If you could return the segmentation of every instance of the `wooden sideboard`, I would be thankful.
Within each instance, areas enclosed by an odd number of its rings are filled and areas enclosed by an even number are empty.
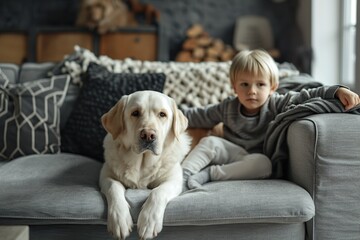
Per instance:
[[[125,27],[113,32],[100,35],[96,32],[81,28],[73,27],[46,27],[38,28],[27,31],[18,31],[0,30],[0,62],[6,62],[19,64],[25,62],[36,62],[59,61],[63,59],[65,55],[73,52],[75,45],[88,49],[95,53],[97,56],[106,55],[114,59],[119,59],[130,58],[142,60],[154,60],[165,61],[169,60],[167,43],[165,35],[158,26],[139,26],[135,27]]]

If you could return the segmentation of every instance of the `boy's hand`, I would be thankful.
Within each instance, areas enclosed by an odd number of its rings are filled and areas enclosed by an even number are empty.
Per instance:
[[[346,111],[354,107],[359,104],[360,104],[360,99],[359,95],[346,88],[340,87],[336,92],[335,94],[336,96],[341,102],[344,106]]]

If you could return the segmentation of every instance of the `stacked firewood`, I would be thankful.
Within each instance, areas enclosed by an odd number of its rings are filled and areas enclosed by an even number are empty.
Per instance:
[[[188,29],[186,33],[186,40],[183,42],[181,51],[176,55],[176,61],[183,62],[207,62],[212,61],[216,62],[223,61],[230,61],[236,53],[235,49],[230,46],[226,44],[220,39],[212,38],[204,29],[200,24],[195,24]]]

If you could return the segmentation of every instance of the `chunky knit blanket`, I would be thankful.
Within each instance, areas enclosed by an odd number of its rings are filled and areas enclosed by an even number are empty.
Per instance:
[[[83,73],[85,73],[90,62],[95,62],[106,67],[109,71],[117,73],[125,72],[126,73],[164,73],[166,76],[166,81],[164,89],[165,94],[175,99],[176,103],[181,107],[205,106],[205,105],[218,103],[230,96],[234,94],[230,84],[229,69],[232,61],[224,62],[208,62],[194,63],[172,62],[149,61],[131,60],[133,59],[118,60],[112,59],[106,56],[97,57],[89,50],[75,46],[75,51],[71,55],[65,56],[64,60],[49,74],[67,73],[71,75],[74,83],[81,84],[81,78]],[[280,78],[290,76],[299,75],[299,72],[292,66],[289,64],[280,68]]]

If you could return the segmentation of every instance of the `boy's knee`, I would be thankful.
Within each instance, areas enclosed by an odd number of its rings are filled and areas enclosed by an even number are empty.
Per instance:
[[[249,159],[248,160],[253,162],[255,165],[258,171],[260,179],[261,178],[267,178],[271,176],[272,172],[272,165],[271,161],[266,155],[258,153],[253,153],[255,154],[250,154],[245,157]]]
[[[259,161],[260,170],[262,173],[263,178],[267,178],[271,176],[272,172],[272,165],[271,161],[266,155],[262,154],[257,154],[260,155],[258,158],[260,162]]]
[[[209,146],[207,147],[215,148],[219,143],[219,137],[213,136],[207,136],[203,138],[202,138],[199,143],[199,144]]]

